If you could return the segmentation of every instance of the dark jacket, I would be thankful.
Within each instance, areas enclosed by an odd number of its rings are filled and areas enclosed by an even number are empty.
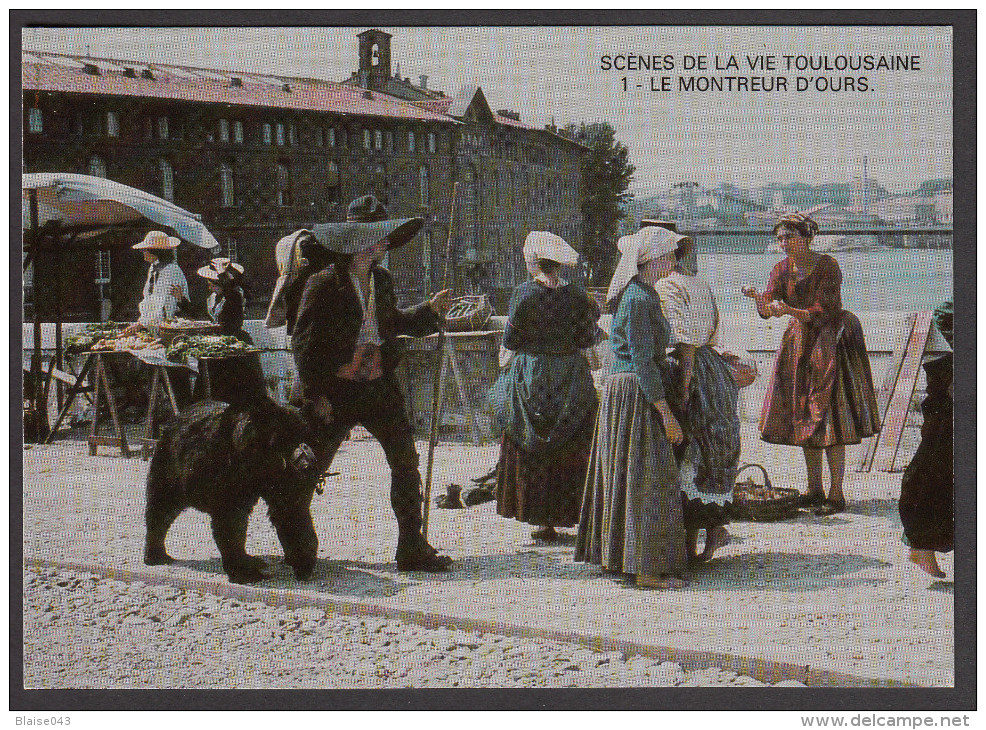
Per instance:
[[[339,368],[351,361],[362,322],[362,311],[359,298],[347,273],[339,274],[333,264],[308,279],[302,295],[292,337],[292,349],[298,374],[306,390],[317,389],[332,381]],[[372,271],[376,296],[376,309],[379,335],[383,341],[380,348],[383,372],[391,373],[398,364],[402,351],[398,335],[421,337],[438,331],[439,319],[426,302],[404,310],[397,308],[392,275],[385,269],[377,266]]]
[[[245,297],[242,288],[235,287],[216,294],[213,307],[207,306],[209,317],[221,326],[220,334],[233,336],[248,344],[252,344],[252,340],[243,329]]]

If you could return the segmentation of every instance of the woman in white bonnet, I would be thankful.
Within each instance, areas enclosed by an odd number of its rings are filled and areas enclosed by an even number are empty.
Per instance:
[[[738,386],[726,361],[714,348],[719,345],[720,319],[715,299],[707,282],[698,277],[694,241],[686,236],[676,245],[676,270],[655,285],[663,311],[671,326],[675,355],[680,366],[676,390],[684,412],[687,449],[679,458],[693,468],[682,481],[683,512],[689,561],[695,563],[709,561],[717,549],[728,543],[729,535],[725,527],[728,523],[733,489],[740,455],[740,425],[738,413]],[[706,534],[703,552],[697,553],[698,534],[704,529]],[[648,223],[674,230],[673,223],[653,221]]]
[[[683,432],[669,400],[675,377],[666,357],[671,332],[654,285],[671,273],[675,264],[675,247],[682,237],[662,228],[647,228],[617,242],[622,255],[606,297],[610,308],[616,307],[609,334],[614,360],[603,387],[576,544],[575,560],[600,565],[605,572],[631,577],[640,588],[678,588],[689,584],[679,476],[672,448],[683,441]]]
[[[502,430],[501,453],[497,470],[496,497],[498,514],[539,527],[532,535],[535,540],[549,542],[559,539],[556,527],[573,527],[578,521],[597,402],[590,367],[582,350],[595,344],[603,334],[597,325],[599,308],[582,288],[560,277],[561,266],[575,266],[579,254],[561,238],[548,232],[530,232],[524,243],[523,254],[531,279],[514,288],[502,345],[514,354],[490,392],[497,423]]]

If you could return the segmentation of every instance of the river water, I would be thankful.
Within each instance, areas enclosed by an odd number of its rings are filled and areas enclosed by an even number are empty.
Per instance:
[[[839,264],[843,273],[842,296],[843,307],[854,312],[883,312],[932,310],[945,300],[953,297],[953,252],[946,249],[879,249],[863,251],[840,252],[832,254]],[[784,257],[778,253],[710,253],[699,255],[699,273],[711,285],[721,311],[728,312],[753,308],[753,302],[741,294],[742,286],[754,286],[762,290],[766,284],[772,267]]]

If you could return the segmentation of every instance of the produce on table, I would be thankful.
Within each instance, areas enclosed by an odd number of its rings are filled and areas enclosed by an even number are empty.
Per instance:
[[[71,354],[88,351],[112,351],[141,350],[161,346],[161,342],[152,334],[143,329],[129,335],[120,336],[127,325],[111,322],[90,324],[81,332],[68,338],[66,353]]]
[[[91,350],[104,350],[125,351],[140,350],[161,347],[161,341],[144,331],[140,331],[132,335],[121,337],[103,339],[93,345]]]
[[[214,327],[215,323],[209,320],[199,321],[178,317],[176,318],[167,320],[162,323],[162,327],[170,329],[198,329]]]
[[[82,331],[67,338],[66,343],[66,353],[70,354],[98,349],[113,349],[104,343],[113,338],[128,325],[114,322],[89,323]],[[100,347],[95,346],[102,343]]]
[[[225,357],[244,354],[259,351],[256,347],[249,345],[230,335],[189,335],[176,338],[167,349],[167,358],[174,362],[180,362],[190,357],[198,358],[209,357]]]

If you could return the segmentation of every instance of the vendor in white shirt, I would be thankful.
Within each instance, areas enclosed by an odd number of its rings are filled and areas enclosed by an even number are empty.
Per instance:
[[[181,308],[189,304],[189,294],[187,281],[176,261],[175,250],[181,242],[178,238],[169,236],[162,231],[150,231],[141,242],[133,246],[133,249],[142,251],[145,259],[150,265],[146,281],[142,291],[142,299],[139,305],[138,321],[127,330],[132,331],[141,327],[148,328],[157,326],[167,320],[174,318]]]

